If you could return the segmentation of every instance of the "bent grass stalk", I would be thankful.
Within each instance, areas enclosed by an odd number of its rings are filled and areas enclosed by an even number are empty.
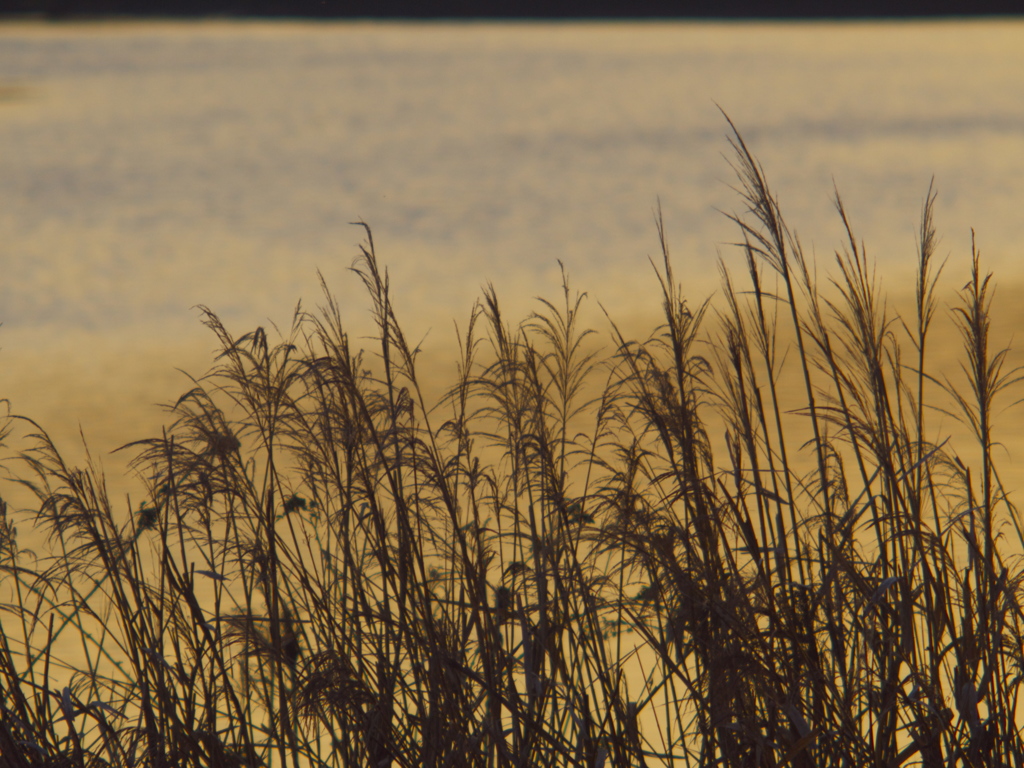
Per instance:
[[[581,319],[584,302],[563,271],[562,294],[520,323],[509,322],[491,285],[460,331],[457,379],[437,402],[428,401],[369,228],[354,270],[368,292],[377,332],[373,350],[354,349],[339,306],[325,284],[322,306],[297,312],[278,342],[263,328],[236,337],[208,308],[202,314],[222,350],[213,367],[171,406],[165,433],[129,445],[146,501],[123,510],[111,502],[98,469],[68,467],[44,431],[26,419],[36,442],[5,465],[37,501],[25,514],[51,536],[41,556],[19,551],[5,505],[1,507],[3,643],[0,647],[0,754],[5,765],[143,766],[789,766],[1024,765],[1017,711],[1022,679],[1021,524],[995,463],[993,415],[1011,402],[1021,377],[990,339],[992,286],[976,251],[952,315],[964,346],[963,387],[947,371],[930,371],[927,351],[937,310],[933,189],[926,194],[920,231],[915,307],[905,316],[890,307],[837,192],[835,202],[845,241],[824,284],[785,221],[762,168],[730,122],[741,213],[735,215],[744,277],[724,267],[722,301],[690,304],[675,276],[659,211],[660,261],[654,265],[664,319],[649,337],[635,340],[611,321],[612,354],[602,355]],[[964,420],[981,460],[974,466],[963,445],[927,423],[936,409]],[[56,641],[70,632],[82,646],[77,664]]]

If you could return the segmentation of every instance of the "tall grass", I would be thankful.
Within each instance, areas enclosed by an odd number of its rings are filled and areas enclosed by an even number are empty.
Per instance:
[[[367,351],[356,349],[329,288],[315,311],[298,310],[287,332],[232,334],[211,309],[202,312],[221,349],[214,367],[169,407],[165,433],[129,445],[145,497],[114,503],[96,466],[69,467],[41,427],[19,416],[8,427],[34,435],[6,469],[37,501],[24,513],[49,536],[45,552],[19,551],[9,510],[0,505],[3,601],[0,655],[0,763],[11,766],[953,766],[1024,765],[1017,703],[1022,690],[1021,525],[996,466],[994,420],[1013,401],[1020,376],[990,339],[992,284],[975,251],[952,311],[964,351],[960,373],[930,370],[929,338],[938,309],[934,192],[928,190],[921,219],[915,307],[900,315],[890,308],[840,199],[835,200],[845,239],[824,285],[785,221],[759,164],[734,128],[731,140],[743,213],[734,216],[746,269],[724,272],[720,302],[691,303],[676,279],[659,213],[662,257],[654,268],[664,321],[648,339],[632,340],[612,322],[610,355],[580,320],[585,297],[569,287],[522,322],[509,322],[490,286],[460,331],[456,381],[437,402],[428,401],[369,229],[354,269],[369,297],[377,336]],[[938,412],[957,415],[974,443],[957,445],[937,432]]]

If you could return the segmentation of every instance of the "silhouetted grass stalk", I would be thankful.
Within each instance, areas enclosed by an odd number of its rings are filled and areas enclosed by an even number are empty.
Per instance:
[[[25,513],[50,536],[45,553],[19,552],[5,504],[0,506],[4,630],[0,647],[0,754],[5,765],[217,766],[664,765],[682,766],[1023,765],[1016,705],[1021,691],[1020,522],[995,465],[993,422],[1021,378],[989,340],[992,285],[974,248],[970,276],[952,313],[964,347],[964,387],[929,369],[928,340],[936,310],[934,191],[928,189],[922,216],[914,314],[899,316],[888,304],[838,195],[835,201],[846,240],[824,285],[784,220],[761,167],[733,128],[743,279],[724,267],[721,302],[691,305],[675,277],[660,212],[656,221],[663,253],[655,268],[664,322],[648,339],[633,340],[612,323],[613,354],[603,358],[579,318],[584,300],[563,274],[562,294],[520,323],[509,323],[491,286],[459,332],[458,378],[438,403],[428,403],[369,230],[354,270],[367,289],[377,332],[373,350],[353,349],[338,305],[325,284],[323,306],[297,314],[278,343],[262,328],[236,337],[206,308],[202,314],[222,349],[214,367],[170,407],[166,432],[129,445],[145,498],[123,510],[108,498],[98,469],[69,467],[41,428],[22,418],[35,443],[6,466],[37,501]],[[977,442],[978,463],[947,438],[929,438],[935,409],[961,418]]]

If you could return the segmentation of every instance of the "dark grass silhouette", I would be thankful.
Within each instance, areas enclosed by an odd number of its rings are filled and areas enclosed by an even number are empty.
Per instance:
[[[937,305],[933,192],[923,203],[914,312],[898,316],[887,305],[837,194],[836,203],[847,241],[823,286],[784,220],[758,163],[733,128],[737,189],[747,211],[734,217],[747,267],[742,278],[724,270],[721,304],[689,304],[674,276],[659,216],[663,258],[655,270],[665,319],[649,339],[634,342],[613,324],[614,352],[601,358],[579,320],[583,297],[569,289],[521,323],[509,323],[490,287],[461,332],[457,379],[439,403],[427,402],[369,230],[354,270],[367,289],[378,334],[372,350],[356,350],[328,288],[317,311],[299,311],[279,342],[262,329],[236,337],[204,309],[222,350],[214,367],[171,407],[165,434],[129,445],[147,498],[126,508],[109,500],[99,470],[67,466],[40,426],[18,417],[8,426],[35,432],[34,446],[7,462],[8,472],[38,500],[28,514],[50,537],[46,552],[20,552],[5,507],[1,511],[0,763],[6,766],[949,766],[1024,765],[1016,706],[1022,690],[1021,527],[995,465],[993,419],[1014,400],[1019,377],[989,338],[991,283],[976,254],[953,311],[963,346],[964,387],[929,369],[928,340]],[[930,439],[934,408],[955,414],[970,428],[973,446]]]

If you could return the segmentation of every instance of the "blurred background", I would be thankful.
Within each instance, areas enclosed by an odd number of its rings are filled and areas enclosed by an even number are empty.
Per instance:
[[[1024,226],[1024,19],[1008,17],[811,20],[324,20],[239,17],[158,19],[88,16],[89,9],[137,11],[141,6],[83,4],[59,22],[37,15],[7,16],[0,29],[0,395],[74,451],[82,430],[96,454],[117,465],[109,451],[128,441],[158,433],[166,415],[155,404],[171,402],[191,385],[180,369],[199,376],[212,364],[215,339],[201,324],[198,304],[213,308],[237,336],[260,325],[287,333],[298,301],[312,309],[321,299],[318,270],[339,298],[354,336],[369,333],[368,303],[350,267],[365,233],[351,222],[370,224],[410,338],[422,342],[424,371],[437,383],[449,380],[455,371],[456,338],[483,286],[493,281],[511,319],[524,318],[539,296],[557,297],[561,261],[576,288],[588,292],[592,325],[609,340],[603,309],[632,333],[647,334],[657,321],[656,282],[649,259],[660,255],[653,215],[660,201],[676,266],[694,304],[716,292],[720,263],[742,269],[736,230],[724,214],[744,212],[735,191],[725,110],[763,164],[788,219],[825,278],[845,236],[831,200],[837,188],[892,301],[908,299],[922,203],[934,178],[941,255],[949,257],[940,292],[944,312],[967,277],[973,227],[985,267],[998,275],[996,342],[1009,342],[1021,324]]]
[[[803,18],[880,17],[1000,14],[1019,14],[1022,9],[1016,0],[415,0],[2,0],[0,6],[12,13],[43,14],[53,17],[76,15],[244,15],[299,16],[321,18],[337,17],[408,18],[631,18],[648,17],[671,18],[761,18],[778,17]]]

